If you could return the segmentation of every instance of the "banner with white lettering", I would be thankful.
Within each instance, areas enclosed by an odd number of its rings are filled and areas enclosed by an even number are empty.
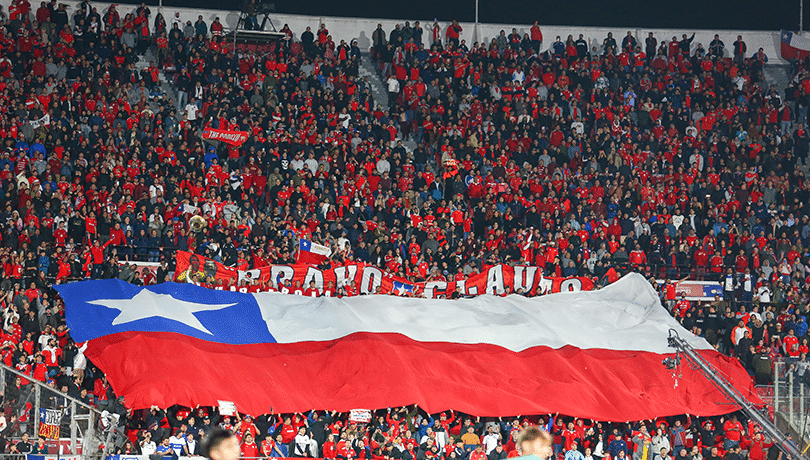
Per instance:
[[[456,290],[460,296],[474,296],[484,294],[503,295],[513,293],[527,293],[532,296],[560,292],[570,292],[594,289],[594,281],[586,277],[545,277],[537,266],[484,265],[482,272],[446,280],[441,279],[416,282],[394,275],[374,266],[361,263],[354,263],[322,270],[310,265],[273,265],[245,271],[235,269],[199,255],[178,250],[175,280],[179,282],[196,282],[215,289],[224,289],[245,292],[256,292],[276,289],[286,293],[308,295],[312,287],[321,295],[332,295],[340,287],[345,288],[348,295],[387,294],[412,296],[421,292],[427,298],[443,298],[452,296]],[[252,280],[258,280],[258,284],[252,284]]]
[[[349,421],[353,423],[369,423],[371,420],[371,411],[367,409],[352,409],[350,412]]]
[[[214,140],[221,141],[236,147],[240,146],[247,140],[248,132],[242,131],[234,131],[218,129],[207,127],[203,129],[203,138],[209,140]]]
[[[44,116],[36,120],[30,120],[29,123],[35,130],[41,126],[45,126],[50,125],[51,122],[49,114],[45,114]]]
[[[228,401],[218,400],[219,405],[219,409],[220,415],[225,416],[232,416],[237,415],[237,411],[236,406],[234,402]]]

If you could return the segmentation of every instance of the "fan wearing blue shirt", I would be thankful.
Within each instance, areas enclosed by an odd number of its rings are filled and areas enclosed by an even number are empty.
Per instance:
[[[163,455],[163,460],[169,460],[175,458],[175,454],[169,442],[169,438],[163,438],[162,442],[157,446],[156,450],[156,454]]]
[[[565,453],[565,460],[585,460],[584,455],[577,449],[578,447],[577,442],[572,442],[570,450]]]

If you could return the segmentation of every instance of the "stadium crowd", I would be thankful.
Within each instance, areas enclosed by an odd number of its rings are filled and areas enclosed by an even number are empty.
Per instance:
[[[64,325],[64,306],[51,285],[80,279],[117,277],[139,285],[171,280],[176,250],[191,251],[231,266],[254,267],[293,262],[300,238],[331,247],[330,265],[366,261],[412,281],[453,279],[495,263],[532,264],[551,276],[605,277],[610,269],[666,279],[661,298],[685,326],[739,359],[760,384],[769,381],[772,360],[788,357],[806,378],[808,279],[810,267],[810,186],[804,173],[810,144],[807,122],[810,62],[794,61],[795,78],[785,90],[768,86],[763,79],[764,52],[747,50],[742,36],[727,47],[718,37],[705,47],[689,38],[626,37],[586,41],[581,35],[545,41],[537,23],[522,37],[517,31],[468,47],[459,24],[405,25],[373,32],[371,57],[390,96],[387,107],[372,98],[372,82],[358,74],[362,54],[356,42],[334,41],[325,25],[294,32],[285,26],[286,39],[269,45],[228,44],[220,22],[168,20],[142,4],[129,13],[113,7],[100,12],[86,0],[71,12],[55,0],[32,6],[27,0],[16,0],[0,16],[0,136],[4,139],[0,167],[4,199],[0,219],[4,363],[69,394],[120,414],[132,437],[123,451],[192,449],[207,426],[235,423],[246,456],[323,456],[329,458],[503,458],[512,455],[517,424],[547,422],[536,417],[509,422],[396,410],[364,427],[348,426],[345,414],[270,416],[229,420],[208,409],[194,415],[179,408],[126,413],[99,371],[86,361]],[[710,421],[683,418],[617,426],[555,417],[555,450],[567,460],[607,457],[653,460],[664,453],[681,459],[740,458],[740,447],[753,460],[772,454],[754,428],[724,417]],[[4,390],[5,420],[0,420],[2,439],[18,438],[30,424],[30,382],[14,378]],[[699,304],[675,297],[674,281],[686,277],[720,281],[724,298]],[[202,142],[201,127],[250,133],[242,146]],[[38,446],[26,439],[6,446],[11,453]],[[135,261],[160,262],[158,271],[132,269]],[[199,214],[207,221],[201,232],[191,231],[189,220]],[[169,79],[176,92],[164,93],[162,79]]]

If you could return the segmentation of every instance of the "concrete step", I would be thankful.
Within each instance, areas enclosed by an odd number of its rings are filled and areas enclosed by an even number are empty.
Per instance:
[[[793,77],[792,70],[790,65],[773,64],[765,66],[763,70],[763,74],[768,85],[769,86],[773,84],[783,97],[785,88],[788,86]]]
[[[381,79],[379,74],[376,69],[376,65],[371,59],[370,55],[365,54],[361,56],[360,68],[359,66],[358,73],[363,77],[367,76],[371,85],[371,92],[377,104],[383,107],[388,107],[389,105],[387,89]]]

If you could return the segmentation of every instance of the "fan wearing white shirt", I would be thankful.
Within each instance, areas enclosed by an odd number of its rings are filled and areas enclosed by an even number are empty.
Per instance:
[[[169,439],[169,444],[171,448],[175,453],[177,457],[183,455],[183,451],[186,445],[186,439],[182,432],[179,431],[173,435]]]
[[[189,101],[184,110],[186,114],[188,120],[192,126],[196,128],[198,123],[198,116],[199,108],[196,103],[195,98],[191,97]]]
[[[194,437],[193,433],[188,433],[186,437],[186,441],[184,449],[184,456],[194,456],[198,455],[198,444]]]
[[[140,443],[141,455],[148,456],[156,453],[157,446],[155,442],[152,440],[150,431],[144,434],[144,439]]]
[[[486,434],[483,438],[482,443],[485,449],[486,455],[489,455],[497,446],[501,440],[501,436],[499,432],[495,432],[493,426],[489,426]]]

